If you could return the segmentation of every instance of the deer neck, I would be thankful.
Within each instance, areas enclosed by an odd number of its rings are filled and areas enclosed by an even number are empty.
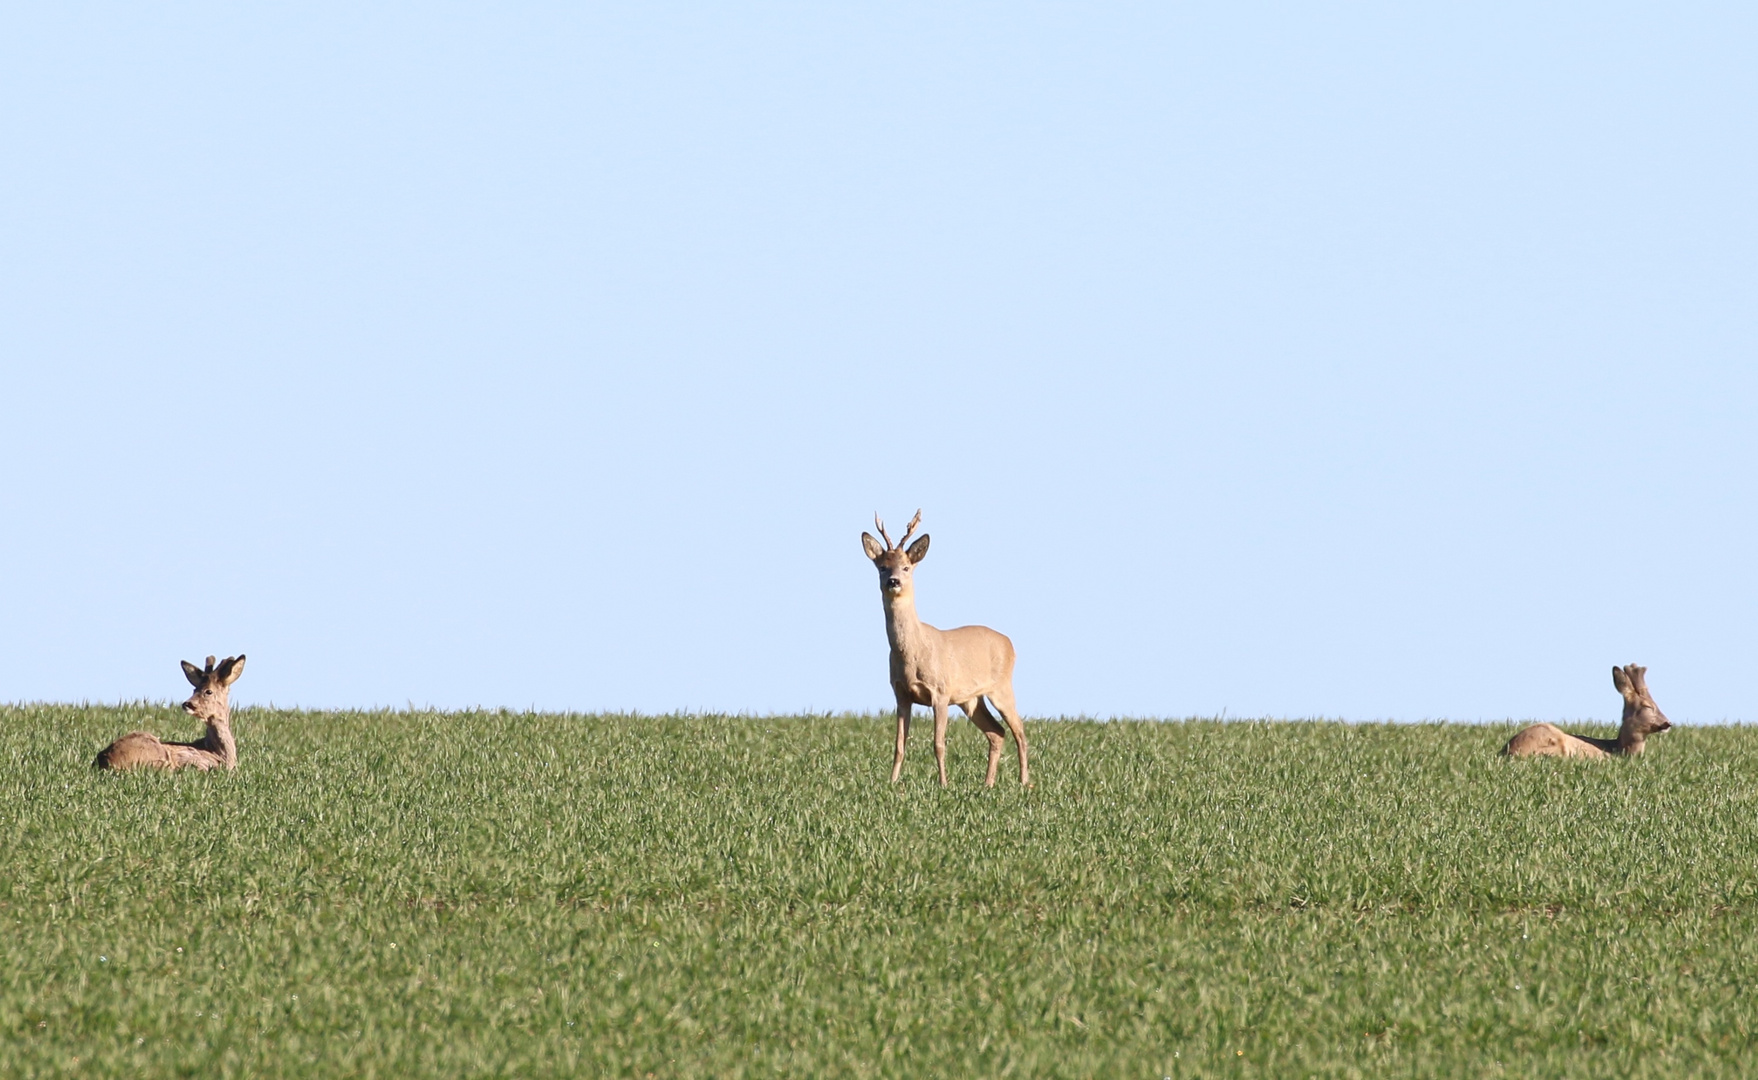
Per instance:
[[[1626,708],[1616,741],[1619,753],[1630,756],[1640,755],[1644,749],[1646,735],[1634,727],[1634,710]]]
[[[884,603],[888,641],[893,652],[908,656],[919,652],[925,635],[923,626],[917,614],[912,590],[907,590],[898,596],[884,595]]]
[[[237,758],[236,743],[229,723],[229,708],[223,710],[219,716],[206,721],[206,732],[201,744],[203,748],[220,757],[225,767],[230,770],[236,768]]]

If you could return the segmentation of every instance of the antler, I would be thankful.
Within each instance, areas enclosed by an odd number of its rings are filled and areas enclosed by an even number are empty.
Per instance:
[[[874,521],[881,538],[885,541],[886,550],[891,550],[893,545],[877,512],[876,511]]]
[[[909,524],[906,532],[897,544],[899,548],[905,547],[914,531],[921,521],[922,513],[920,509],[918,509]]]

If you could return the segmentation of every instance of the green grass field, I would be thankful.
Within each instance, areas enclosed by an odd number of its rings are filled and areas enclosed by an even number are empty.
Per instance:
[[[952,733],[953,788],[938,789],[921,722],[902,786],[888,785],[890,723],[879,718],[659,718],[464,713],[237,713],[242,765],[235,775],[93,774],[95,750],[132,727],[192,738],[196,726],[170,708],[1,708],[0,1075],[405,1076],[472,1075],[1739,1076],[1758,1064],[1758,729],[1679,729],[1653,739],[1644,760],[1595,763],[1497,760],[1505,726],[1030,722],[1036,787],[981,789],[981,739],[961,720]]]

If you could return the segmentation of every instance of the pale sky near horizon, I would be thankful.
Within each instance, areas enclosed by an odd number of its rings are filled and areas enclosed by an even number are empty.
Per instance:
[[[1501,4],[155,5],[24,3],[0,13],[0,505],[0,700],[180,699],[179,659],[246,651],[239,701],[311,706],[414,705],[766,712],[887,708],[885,644],[875,577],[857,541],[876,509],[898,530],[919,506],[934,547],[916,577],[921,615],[941,627],[982,621],[1014,638],[1025,715],[1616,719],[1610,666],[1638,661],[1674,721],[1756,720],[1758,464],[1758,10],[1748,4]]]

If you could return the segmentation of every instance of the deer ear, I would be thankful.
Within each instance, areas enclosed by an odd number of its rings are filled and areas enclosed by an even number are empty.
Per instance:
[[[205,674],[203,670],[186,661],[181,661],[181,666],[186,677],[192,686],[200,687]]]
[[[868,558],[876,561],[884,551],[878,540],[864,531],[861,536],[864,551]]]
[[[1622,696],[1628,698],[1634,696],[1635,691],[1633,683],[1625,670],[1614,665],[1613,669],[1613,678],[1614,686]]]
[[[907,548],[907,554],[912,564],[918,564],[924,559],[929,547],[929,536],[925,534]]]
[[[1631,665],[1626,669],[1637,695],[1648,695],[1648,690],[1645,677],[1647,668],[1643,666]]]
[[[241,676],[246,658],[241,654],[235,658],[229,658],[222,662],[216,671],[222,685],[229,686]]]

